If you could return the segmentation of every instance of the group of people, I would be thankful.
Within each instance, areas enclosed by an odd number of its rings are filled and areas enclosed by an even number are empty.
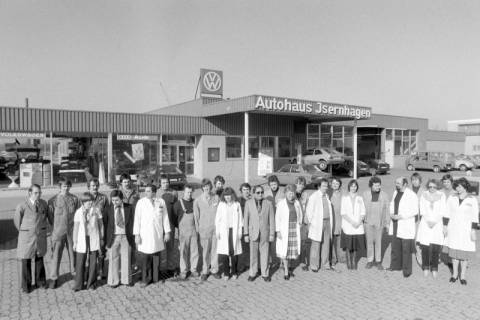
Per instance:
[[[33,184],[29,189],[27,199],[16,208],[14,222],[19,231],[17,256],[21,261],[21,289],[25,292],[32,291],[31,264],[35,265],[35,286],[57,288],[59,268],[64,248],[67,248],[70,271],[75,276],[73,290],[95,289],[99,279],[105,278],[108,286],[133,285],[132,275],[137,269],[141,274],[141,287],[158,281],[164,276],[174,276],[183,279],[198,277],[204,282],[209,277],[229,279],[248,269],[248,282],[254,281],[258,276],[270,283],[272,270],[283,266],[284,280],[290,280],[298,263],[303,271],[336,270],[336,263],[345,263],[349,270],[357,270],[360,254],[366,249],[367,269],[376,268],[382,270],[382,240],[387,229],[391,245],[391,258],[390,271],[401,270],[406,278],[412,274],[412,255],[415,251],[415,242],[419,243],[422,251],[422,266],[425,276],[437,277],[439,257],[442,252],[449,256],[452,270],[451,282],[458,281],[465,286],[467,263],[475,251],[476,230],[478,226],[478,204],[476,198],[468,193],[469,183],[464,177],[454,181],[450,175],[445,175],[440,182],[430,179],[423,188],[420,174],[414,173],[409,180],[402,176],[395,180],[395,189],[391,199],[383,189],[381,180],[377,175],[370,178],[369,189],[360,194],[357,180],[350,180],[344,193],[341,179],[319,179],[313,192],[306,190],[306,180],[302,176],[281,191],[277,176],[269,176],[267,186],[242,183],[239,197],[231,187],[225,187],[225,179],[218,175],[213,181],[204,178],[201,183],[202,194],[193,200],[194,185],[186,184],[181,197],[169,187],[169,176],[160,176],[160,189],[154,184],[146,185],[142,199],[127,175],[120,176],[120,188],[111,191],[109,198],[99,192],[99,181],[94,178],[88,182],[88,191],[77,197],[70,193],[71,183],[67,180],[59,180],[60,192],[47,202],[41,199],[41,187]],[[43,258],[47,251],[47,236],[51,232],[51,248],[52,256],[49,280],[47,284]]]

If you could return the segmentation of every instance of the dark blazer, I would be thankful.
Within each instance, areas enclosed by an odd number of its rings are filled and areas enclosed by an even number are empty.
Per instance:
[[[273,204],[267,199],[263,199],[261,212],[259,213],[256,206],[255,200],[253,198],[248,200],[245,204],[244,221],[244,234],[249,236],[251,241],[268,241],[273,240],[275,233],[275,220]],[[259,235],[263,239],[259,239]]]
[[[113,204],[110,204],[107,209],[107,213],[104,217],[105,235],[105,239],[106,247],[109,248],[112,246],[114,240],[115,224],[115,210]],[[124,210],[125,221],[125,225],[126,237],[131,247],[135,245],[133,233],[134,215],[134,208],[130,205],[124,202],[123,206]]]

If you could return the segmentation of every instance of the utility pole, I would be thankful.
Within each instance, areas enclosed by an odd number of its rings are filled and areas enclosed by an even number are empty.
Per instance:
[[[29,99],[27,96],[25,99],[25,106],[28,110],[29,106]]]

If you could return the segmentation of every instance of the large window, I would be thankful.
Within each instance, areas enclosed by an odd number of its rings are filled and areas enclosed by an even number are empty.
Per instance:
[[[254,159],[258,158],[259,150],[259,137],[249,137],[249,156]]]
[[[242,137],[226,137],[226,158],[242,158]]]
[[[133,175],[136,174],[140,174],[144,172],[148,173],[154,171],[159,163],[158,158],[158,136],[136,136],[119,134],[113,137],[113,170],[117,177],[124,173]]]
[[[330,148],[332,145],[332,126],[330,125],[321,125],[320,145],[322,147]]]
[[[278,137],[278,157],[290,157],[291,155],[291,138],[289,137]]]
[[[417,150],[417,130],[411,130],[393,129],[394,138],[393,136],[394,142],[394,155],[409,155]],[[387,129],[387,137],[388,139],[388,134],[391,129]]]

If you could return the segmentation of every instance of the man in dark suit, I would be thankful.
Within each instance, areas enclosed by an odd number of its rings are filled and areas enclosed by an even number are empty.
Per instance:
[[[255,279],[258,268],[258,256],[260,252],[260,268],[262,277],[266,282],[270,282],[268,256],[269,258],[269,248],[270,242],[273,242],[275,234],[275,220],[273,204],[268,200],[263,198],[264,192],[263,187],[255,185],[253,193],[254,197],[245,203],[244,224],[244,230],[245,242],[250,244],[250,265],[248,281],[252,281]]]
[[[111,203],[107,210],[107,214],[104,221],[106,242],[106,247],[108,251],[108,260],[109,258],[107,284],[115,288],[120,284],[128,285],[132,285],[130,257],[131,257],[131,249],[135,244],[133,235],[134,209],[130,204],[123,202],[123,193],[119,190],[113,190],[110,195]],[[121,274],[121,279],[119,274]]]

